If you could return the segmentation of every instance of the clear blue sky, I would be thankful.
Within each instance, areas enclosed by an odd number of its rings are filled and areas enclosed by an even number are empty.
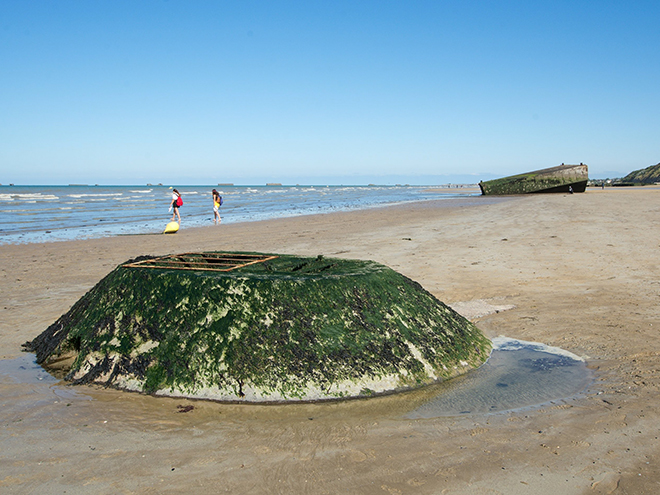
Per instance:
[[[379,182],[439,183],[475,181],[567,163],[588,163],[591,177],[619,176],[660,162],[660,2],[654,1],[330,1],[123,1],[1,0],[0,5],[0,183],[43,184],[92,183],[112,184],[173,183],[356,183]]]

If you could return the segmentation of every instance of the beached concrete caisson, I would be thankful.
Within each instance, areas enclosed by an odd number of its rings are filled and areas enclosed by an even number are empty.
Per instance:
[[[261,401],[318,400],[366,396],[418,387],[465,372],[483,363],[490,352],[490,343],[474,325],[430,294],[417,283],[383,265],[369,261],[241,253],[190,253],[160,258],[147,257],[127,262],[113,270],[42,334],[25,345],[45,368],[66,362],[67,379],[75,384],[94,383],[155,394],[229,401]]]
[[[563,165],[526,173],[488,181],[483,181],[479,183],[483,195],[506,195],[536,193],[573,192],[585,192],[588,180],[588,166],[581,163],[577,165]]]

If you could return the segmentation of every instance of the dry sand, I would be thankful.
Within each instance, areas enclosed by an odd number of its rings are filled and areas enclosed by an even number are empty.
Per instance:
[[[447,203],[433,202],[380,209],[186,230],[172,236],[123,236],[97,240],[0,247],[0,356],[7,369],[21,357],[20,345],[39,334],[116,265],[136,255],[205,250],[246,250],[373,259],[414,278],[440,299],[470,316],[489,338],[501,335],[558,346],[586,358],[597,379],[582,395],[528,409],[488,415],[412,420],[403,417],[423,397],[423,392],[341,403],[279,406],[247,406],[158,398],[99,388],[19,382],[10,375],[0,375],[1,410],[0,493],[387,493],[531,494],[546,493],[659,493],[660,383],[659,300],[660,188],[590,190],[580,195],[538,195],[504,199],[474,198]],[[195,406],[184,414],[179,406]]]

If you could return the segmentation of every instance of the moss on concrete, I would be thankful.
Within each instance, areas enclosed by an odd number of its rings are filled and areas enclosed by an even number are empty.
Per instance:
[[[25,347],[37,353],[37,360],[45,366],[67,355],[76,357],[66,379],[76,383],[98,383],[120,388],[167,395],[246,401],[316,400],[370,395],[417,387],[464,372],[481,364],[488,356],[490,343],[475,326],[452,310],[412,280],[380,264],[368,261],[280,256],[276,259],[226,272],[217,272],[119,266],[87,293],[66,314]]]
[[[579,165],[564,165],[522,174],[487,181],[483,181],[479,184],[483,195],[506,195],[557,192],[569,192],[570,186],[574,192],[584,192],[588,181],[588,165],[581,164]]]

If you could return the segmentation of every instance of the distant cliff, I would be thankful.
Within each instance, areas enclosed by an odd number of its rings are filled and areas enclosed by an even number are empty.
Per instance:
[[[644,169],[633,171],[619,181],[626,183],[653,184],[660,181],[660,163],[657,164]]]

